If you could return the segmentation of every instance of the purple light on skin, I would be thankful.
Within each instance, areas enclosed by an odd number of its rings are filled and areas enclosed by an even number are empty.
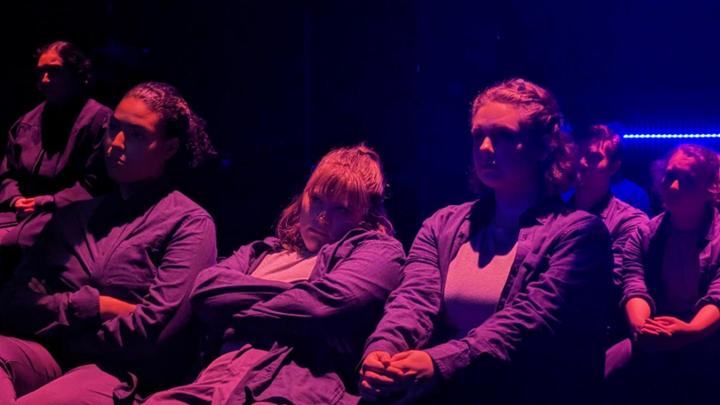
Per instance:
[[[720,133],[690,133],[686,134],[660,133],[639,133],[635,134],[624,134],[623,137],[625,139],[701,139],[720,138]]]

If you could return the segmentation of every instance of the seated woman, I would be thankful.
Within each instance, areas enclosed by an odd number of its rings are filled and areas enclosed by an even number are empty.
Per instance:
[[[720,198],[720,160],[715,152],[702,146],[685,144],[675,148],[662,163],[657,182],[665,210],[645,225],[638,228],[626,244],[622,270],[623,299],[621,304],[625,310],[632,337],[614,346],[608,351],[606,372],[613,400],[623,401],[630,397],[638,402],[689,403],[717,402],[712,387],[720,377],[720,336],[716,332],[720,324],[720,220],[716,206]]]
[[[74,44],[58,41],[43,47],[38,51],[37,72],[38,87],[46,100],[19,119],[10,130],[5,156],[0,166],[0,236],[10,233],[6,240],[0,241],[4,245],[16,244],[17,234],[11,231],[19,219],[23,219],[34,213],[41,219],[32,223],[37,235],[50,217],[46,214],[76,201],[90,199],[94,195],[107,191],[101,148],[102,139],[111,110],[87,96],[91,75],[91,62]]]
[[[194,311],[205,321],[210,331],[220,331],[231,326],[220,354],[198,377],[194,383],[158,393],[147,399],[146,404],[189,403],[254,403],[268,401],[273,403],[330,404],[353,399],[345,394],[345,384],[356,385],[355,368],[360,358],[364,341],[380,318],[386,297],[399,283],[404,254],[401,244],[392,237],[393,231],[383,208],[385,183],[379,156],[367,146],[357,146],[333,150],[322,159],[312,174],[301,195],[284,210],[277,226],[276,235],[241,247],[231,258],[200,273],[193,292]]]
[[[215,227],[212,218],[198,205],[174,189],[171,174],[180,175],[180,167],[194,167],[212,151],[201,121],[173,87],[160,83],[143,83],[130,90],[120,102],[111,119],[104,148],[108,173],[118,186],[116,191],[98,198],[73,204],[57,212],[36,245],[26,252],[13,280],[1,295],[0,327],[7,337],[0,337],[0,403],[79,403],[72,388],[83,387],[93,394],[88,403],[112,402],[112,392],[127,370],[148,384],[169,382],[188,365],[182,361],[194,353],[174,352],[170,348],[188,338],[186,313],[178,312],[179,304],[186,298],[199,271],[214,264],[216,259]]]
[[[423,223],[409,254],[401,286],[390,296],[381,322],[368,340],[361,368],[360,389],[364,399],[409,402],[422,399],[439,403],[517,403],[572,402],[587,403],[602,380],[605,324],[609,306],[612,260],[608,231],[600,219],[582,211],[569,212],[558,196],[561,190],[573,177],[573,157],[571,145],[560,129],[562,116],[554,99],[547,90],[522,79],[512,79],[486,89],[473,102],[471,127],[475,173],[484,189],[477,201],[443,208]]]

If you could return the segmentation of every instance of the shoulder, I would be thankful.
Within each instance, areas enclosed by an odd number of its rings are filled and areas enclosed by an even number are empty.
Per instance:
[[[42,102],[30,111],[21,116],[17,121],[15,125],[39,125],[40,120],[45,106],[45,102]]]
[[[328,245],[328,249],[335,251],[337,255],[344,256],[348,255],[353,252],[361,250],[368,251],[373,251],[389,258],[399,256],[404,257],[405,253],[402,244],[395,238],[382,232],[374,230],[354,229],[349,232],[344,238],[332,245]]]
[[[176,190],[169,193],[158,202],[158,208],[162,209],[165,212],[184,218],[204,218],[212,221],[212,217],[205,209],[181,192]]]
[[[544,225],[548,228],[549,234],[566,235],[587,235],[596,236],[609,239],[609,232],[603,221],[597,216],[582,210],[561,210]]]
[[[445,229],[452,226],[452,224],[456,224],[469,217],[471,214],[475,206],[482,204],[482,199],[455,205],[449,205],[438,210],[429,217],[423,222],[423,228],[429,228],[437,230]]]
[[[112,109],[97,101],[91,98],[86,103],[83,109],[83,112],[87,112],[96,116],[101,116],[106,118],[113,113]]]

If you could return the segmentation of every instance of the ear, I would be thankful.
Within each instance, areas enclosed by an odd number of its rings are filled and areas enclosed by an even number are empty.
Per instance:
[[[177,138],[172,138],[164,141],[164,147],[163,156],[166,161],[170,160],[177,152],[180,146],[180,140]]]

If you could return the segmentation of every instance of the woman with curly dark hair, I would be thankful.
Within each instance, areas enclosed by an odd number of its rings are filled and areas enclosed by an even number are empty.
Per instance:
[[[86,200],[107,191],[108,182],[104,174],[101,149],[102,138],[111,110],[88,96],[88,89],[91,78],[91,62],[73,43],[57,41],[38,49],[37,72],[37,85],[46,100],[19,119],[10,130],[5,156],[0,166],[0,224],[3,228],[0,235],[7,233],[20,221],[34,213],[43,218],[35,228],[37,234],[49,218],[46,214],[78,200]],[[10,233],[3,245],[15,245],[14,233]]]
[[[720,219],[717,206],[720,196],[720,159],[715,151],[699,145],[683,144],[672,150],[655,171],[656,183],[665,211],[637,229],[626,244],[621,276],[623,292],[621,307],[625,310],[631,337],[608,350],[607,363],[607,376],[614,400],[620,403],[632,402],[643,403],[714,403],[717,399],[713,387],[720,377],[718,366],[720,359],[720,336],[717,332],[720,325]]]
[[[561,129],[562,116],[550,92],[526,80],[512,79],[486,89],[474,100],[470,130],[474,140],[473,156],[475,173],[482,186],[479,200],[442,209],[424,222],[409,253],[401,286],[392,294],[385,307],[385,315],[367,343],[361,369],[360,393],[367,400],[408,401],[423,400],[440,403],[528,403],[587,401],[602,380],[606,312],[608,305],[612,258],[608,231],[598,218],[582,211],[568,212],[558,195],[574,177],[573,147]]]
[[[26,251],[13,279],[1,294],[0,328],[7,335],[0,338],[0,403],[96,403],[111,402],[113,390],[123,381],[139,379],[141,385],[170,384],[186,372],[194,357],[188,327],[189,315],[179,309],[186,298],[199,271],[214,264],[216,259],[215,226],[207,212],[173,187],[169,172],[171,167],[191,169],[213,152],[202,122],[172,85],[151,82],[136,86],[120,101],[111,118],[103,147],[108,174],[117,186],[115,191],[104,196],[70,205],[55,214],[36,244]]]

